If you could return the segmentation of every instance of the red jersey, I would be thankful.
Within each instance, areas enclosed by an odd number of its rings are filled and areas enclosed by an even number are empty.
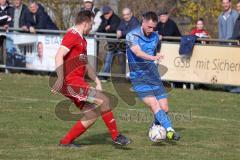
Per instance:
[[[209,36],[208,32],[206,30],[202,29],[201,30],[196,28],[191,31],[191,35],[195,35],[199,37],[200,38],[208,38]]]
[[[84,77],[86,72],[87,56],[87,42],[86,40],[76,29],[72,28],[67,32],[63,38],[61,45],[63,47],[64,47],[70,51],[65,55],[64,60],[64,77],[65,83],[79,86],[79,85],[84,86],[85,84],[85,86],[89,85],[85,82]]]

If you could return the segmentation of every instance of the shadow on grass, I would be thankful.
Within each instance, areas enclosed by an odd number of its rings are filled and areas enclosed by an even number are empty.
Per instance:
[[[111,145],[115,147],[115,149],[126,150],[132,150],[132,148],[130,148],[127,146],[122,146],[114,144],[113,143],[111,138],[109,134],[110,133],[100,133],[102,134],[97,134],[85,137],[81,139],[76,141],[76,142],[82,146],[88,146],[92,145],[101,144]]]
[[[175,132],[180,132],[186,130],[186,128],[173,128],[177,131]]]
[[[173,146],[178,145],[176,141],[165,140],[165,141],[154,143],[150,146],[159,147],[163,147],[171,145]]]
[[[81,145],[89,145],[104,144],[111,144],[112,142],[112,141],[108,133],[103,133],[101,134],[97,134],[88,136],[80,139],[75,142],[79,143]]]

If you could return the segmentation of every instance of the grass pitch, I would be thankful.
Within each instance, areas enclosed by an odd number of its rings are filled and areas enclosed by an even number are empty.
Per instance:
[[[55,114],[55,107],[57,103],[64,99],[60,95],[54,96],[50,93],[47,76],[32,76],[20,74],[0,74],[0,160],[16,159],[21,160],[33,160],[37,159],[42,160],[99,160],[104,159],[125,160],[129,159],[134,160],[166,160],[193,160],[240,160],[240,95],[221,92],[197,90],[193,91],[187,90],[173,90],[170,92],[169,99],[171,114],[175,128],[182,136],[181,141],[174,143],[165,143],[155,144],[150,141],[147,136],[147,132],[152,120],[149,110],[139,101],[133,106],[129,106],[119,98],[119,106],[114,110],[120,131],[131,138],[134,142],[130,145],[126,147],[118,147],[112,144],[106,128],[100,117],[96,124],[77,140],[83,146],[77,149],[63,148],[58,146],[59,139],[63,136],[75,122],[69,122],[58,119]],[[110,83],[104,83],[104,89],[111,93],[117,94]]]

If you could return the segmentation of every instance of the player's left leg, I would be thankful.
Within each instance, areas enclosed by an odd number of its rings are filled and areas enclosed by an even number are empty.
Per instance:
[[[126,137],[120,134],[117,128],[116,120],[115,120],[111,107],[112,107],[111,104],[110,100],[106,95],[99,91],[97,91],[95,97],[94,103],[100,106],[100,113],[103,120],[108,129],[110,134],[111,134],[112,139],[115,144],[123,145],[127,145],[128,144],[132,142]]]
[[[168,104],[168,99],[165,97],[161,98],[158,100],[158,101],[161,107],[165,112],[168,116],[169,107]],[[171,131],[167,133],[167,137],[170,139],[179,140],[180,139],[180,135],[176,132],[174,131],[176,130],[171,130]],[[171,122],[169,115],[168,117]]]

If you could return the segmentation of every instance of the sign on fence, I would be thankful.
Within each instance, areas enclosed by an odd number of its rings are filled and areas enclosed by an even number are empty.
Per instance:
[[[180,58],[178,51],[179,51],[179,44],[167,43],[162,43],[162,53],[164,54],[164,58],[161,63],[168,68],[168,72],[164,75],[163,75],[162,79],[170,81],[192,82],[195,83],[218,84],[231,85],[235,85],[240,86],[240,47],[228,46],[215,46],[195,45],[193,52],[193,54],[190,59],[184,59]]]
[[[62,40],[62,36],[58,35],[49,35],[43,34],[45,35],[39,34],[40,35],[24,34],[19,33],[11,32],[13,33],[8,33],[6,36],[6,45],[7,55],[6,66],[11,67],[16,67],[20,69],[40,70],[43,71],[54,71],[55,69],[55,56],[60,45]],[[92,55],[93,57],[95,54],[95,42],[93,38],[87,38],[88,46],[88,55]]]

